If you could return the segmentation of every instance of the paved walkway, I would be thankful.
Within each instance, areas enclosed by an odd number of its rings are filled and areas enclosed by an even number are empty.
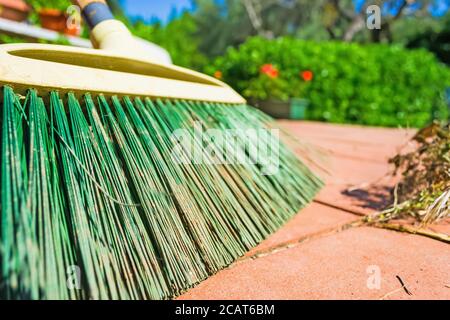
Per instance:
[[[187,292],[179,299],[450,299],[450,245],[420,236],[373,228],[361,227],[342,230],[342,226],[382,207],[386,200],[386,188],[393,185],[394,181],[385,175],[389,172],[388,158],[406,146],[414,131],[408,130],[371,128],[323,124],[319,123],[282,121],[281,125],[288,129],[295,136],[301,137],[302,145],[295,149],[300,154],[311,144],[322,154],[324,164],[330,173],[325,175],[326,185],[313,202],[277,232],[235,263]],[[450,220],[433,227],[437,231],[450,234]],[[374,183],[377,187],[367,192],[367,188]]]

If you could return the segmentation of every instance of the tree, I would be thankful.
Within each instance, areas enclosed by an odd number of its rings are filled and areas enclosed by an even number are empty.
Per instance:
[[[444,21],[443,26],[441,30],[437,31],[430,27],[425,31],[421,32],[411,39],[407,45],[408,48],[426,48],[430,51],[434,53],[439,59],[445,63],[450,65],[450,49],[448,44],[450,43],[450,14],[446,14],[448,15],[442,20]]]
[[[197,9],[193,15],[198,25],[198,36],[202,39],[200,47],[202,51],[209,56],[216,56],[224,53],[227,47],[232,46],[236,46],[244,42],[250,36],[258,35],[268,38],[272,38],[284,35],[296,35],[300,29],[310,25],[311,17],[316,16],[325,0],[226,0],[219,5],[216,0],[195,0],[194,2]]]
[[[392,42],[394,38],[392,32],[394,24],[406,17],[423,18],[431,15],[429,7],[433,0],[372,0],[368,1],[336,0],[328,0],[325,5],[327,11],[332,12],[332,19],[329,19],[326,27],[332,39],[340,39],[346,41],[353,41],[356,36],[364,32],[366,41],[377,42],[385,41]],[[383,13],[381,27],[381,29],[367,30],[366,26],[367,12],[367,8],[371,5],[378,5],[381,9]]]
[[[190,13],[186,12],[179,17],[170,21],[167,25],[163,25],[159,22],[156,22],[151,25],[141,21],[128,25],[134,35],[154,43],[166,49],[170,54],[174,63],[178,65],[196,69],[201,69],[207,61],[205,56],[199,50],[199,40],[196,36],[197,26],[194,19]]]

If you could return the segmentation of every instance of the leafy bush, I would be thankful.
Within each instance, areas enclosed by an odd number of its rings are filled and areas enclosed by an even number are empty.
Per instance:
[[[331,42],[312,42],[289,38],[281,38],[274,40],[267,40],[256,37],[250,39],[237,49],[229,49],[225,56],[217,58],[212,64],[206,68],[206,72],[218,75],[248,99],[277,99],[286,100],[293,97],[301,97],[309,99],[311,103],[307,115],[308,119],[386,126],[423,126],[433,118],[443,119],[447,117],[448,112],[444,97],[445,88],[450,86],[450,70],[438,62],[432,54],[424,50],[407,50],[396,46],[380,45],[361,45],[353,43]],[[265,72],[262,67],[269,64],[279,72],[274,77]],[[305,78],[305,72],[311,72],[312,77]]]
[[[58,9],[64,11],[72,4],[70,0],[29,0],[25,1],[27,2],[36,10],[42,9],[43,8],[49,8]]]
[[[207,62],[207,58],[199,52],[199,41],[195,36],[197,31],[197,27],[191,14],[186,12],[177,19],[175,19],[165,25],[161,25],[160,23],[148,24],[139,21],[129,27],[133,34],[146,40],[154,43],[166,49],[170,54],[174,63],[181,66],[195,69],[203,67]]]

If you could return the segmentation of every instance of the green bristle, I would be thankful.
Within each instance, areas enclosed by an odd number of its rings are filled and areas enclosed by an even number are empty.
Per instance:
[[[17,299],[164,299],[176,296],[231,263],[280,227],[310,201],[321,186],[321,181],[282,144],[279,151],[279,171],[271,175],[264,175],[262,165],[220,161],[237,149],[242,155],[251,156],[250,150],[258,145],[276,143],[275,136],[249,137],[243,133],[220,143],[208,143],[206,158],[215,164],[194,161],[182,164],[175,162],[172,153],[177,147],[183,157],[189,149],[172,137],[179,128],[191,139],[194,152],[205,148],[205,142],[196,135],[195,126],[199,123],[204,131],[214,129],[222,131],[270,128],[273,119],[246,105],[234,106],[212,103],[122,98],[107,100],[101,96],[94,99],[88,94],[79,102],[73,94],[60,98],[55,91],[45,101],[32,89],[23,100],[8,87],[4,87],[2,106],[2,180],[0,255],[1,278],[0,298]],[[81,290],[68,285],[72,270],[80,270]]]

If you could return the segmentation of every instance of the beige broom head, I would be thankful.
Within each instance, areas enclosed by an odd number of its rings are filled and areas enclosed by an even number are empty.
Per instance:
[[[16,44],[0,45],[0,86],[9,85],[19,94],[25,94],[28,89],[35,88],[42,96],[55,89],[62,94],[70,92],[80,95],[88,92],[92,94],[102,93],[106,96],[134,96],[216,102],[235,104],[242,104],[246,101],[229,86],[216,79],[191,70],[168,64],[160,63],[145,50],[141,43],[137,42],[123,23],[114,19],[104,0],[83,0],[74,2],[80,5],[84,17],[91,29],[91,38],[95,49],[86,49],[56,45],[32,44]]]

